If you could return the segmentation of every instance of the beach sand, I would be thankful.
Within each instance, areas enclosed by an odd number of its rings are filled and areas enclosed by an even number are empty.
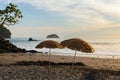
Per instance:
[[[38,64],[30,65],[9,65],[12,64],[16,64],[16,62],[20,62],[24,61],[28,62],[31,61],[35,62],[40,61],[48,61],[48,55],[46,54],[40,54],[20,53],[3,53],[5,54],[0,54],[0,80],[120,80],[120,59],[105,58],[101,58],[85,57],[76,57],[75,63],[76,62],[81,62],[87,66],[85,66],[75,65],[73,70],[71,72],[71,65],[51,65],[50,74],[49,76],[48,74],[48,65],[36,65]],[[73,61],[73,57],[72,56],[68,56],[52,55],[51,58],[51,62],[60,63],[69,63]]]

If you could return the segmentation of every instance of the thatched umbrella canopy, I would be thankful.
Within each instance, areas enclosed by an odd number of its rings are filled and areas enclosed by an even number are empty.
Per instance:
[[[49,48],[49,70],[50,68],[50,57],[51,53],[50,49],[53,48],[60,48],[60,49],[64,48],[61,44],[56,41],[51,40],[48,40],[44,41],[40,43],[35,47],[38,48]]]
[[[75,60],[75,58],[78,50],[79,51],[88,53],[92,53],[95,52],[94,48],[89,44],[85,41],[81,39],[77,38],[73,38],[71,39],[65,40],[61,42],[61,46],[62,45],[73,50],[75,50],[75,54],[73,60],[72,68],[73,68]]]
[[[51,40],[47,40],[45,41],[44,41],[40,43],[35,47],[38,48],[45,48],[43,47],[48,48],[63,48],[63,46],[59,43],[56,41]]]
[[[85,41],[81,39],[77,38],[73,38],[71,39],[65,40],[61,42],[62,45],[73,50],[75,50],[88,53],[93,53],[95,51],[93,47]]]

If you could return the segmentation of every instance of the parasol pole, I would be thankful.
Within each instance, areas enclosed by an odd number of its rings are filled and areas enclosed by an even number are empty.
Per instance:
[[[75,50],[75,52],[73,60],[72,67],[71,71],[72,71],[74,66],[76,54],[77,54],[77,50]]]
[[[49,80],[50,80],[50,71],[51,73],[50,66],[50,61],[51,53],[51,49],[49,47],[49,63],[48,72]]]
[[[50,63],[51,51],[49,47],[49,49],[49,70],[50,68]]]

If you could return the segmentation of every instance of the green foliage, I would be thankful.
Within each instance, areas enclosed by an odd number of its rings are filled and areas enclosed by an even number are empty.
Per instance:
[[[17,8],[17,6],[12,3],[11,3],[7,6],[6,7],[4,10],[0,10],[0,27],[4,27],[5,25],[8,26],[16,24],[21,18],[23,18],[21,11]]]

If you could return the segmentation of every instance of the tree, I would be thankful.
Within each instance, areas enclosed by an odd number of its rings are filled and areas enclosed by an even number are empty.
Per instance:
[[[17,6],[12,3],[11,3],[7,6],[6,6],[5,10],[0,10],[0,28],[5,27],[3,26],[8,26],[16,24],[19,20],[23,18],[21,11],[17,8]]]

